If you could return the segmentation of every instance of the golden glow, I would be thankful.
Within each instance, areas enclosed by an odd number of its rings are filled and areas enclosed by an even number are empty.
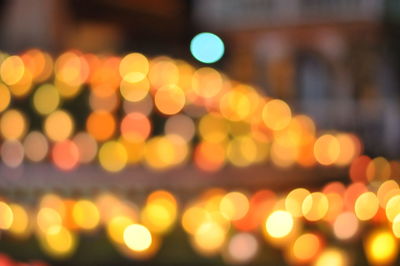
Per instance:
[[[145,161],[147,165],[154,169],[159,170],[166,169],[172,165],[176,157],[176,151],[173,144],[169,138],[165,137],[153,137],[146,143],[145,152]]]
[[[4,111],[9,105],[11,101],[11,96],[9,88],[5,85],[0,83],[0,112]]]
[[[76,224],[77,225],[81,228],[85,230],[92,230],[98,226],[100,219],[100,215],[98,210],[95,204],[88,200],[78,200],[74,205],[72,211],[72,215]]]
[[[317,259],[313,265],[316,266],[325,266],[329,265],[336,266],[349,266],[351,265],[349,261],[348,255],[343,251],[337,248],[335,248],[331,247],[324,250]]]
[[[133,142],[142,141],[146,140],[150,134],[152,128],[149,119],[144,115],[140,113],[130,113],[123,118],[120,129],[122,137],[129,141]]]
[[[327,213],[329,205],[328,199],[327,198],[323,193],[319,192],[315,192],[305,197],[303,201],[302,208],[303,215],[307,220],[312,221],[317,221],[323,219]]]
[[[116,124],[114,116],[110,113],[105,111],[95,111],[90,114],[86,122],[86,128],[88,133],[94,138],[99,141],[104,141],[109,139],[114,135],[116,128]]]
[[[67,111],[61,110],[57,110],[49,115],[46,119],[44,123],[44,130],[49,139],[53,141],[61,141],[65,140],[71,136],[74,130],[75,126],[71,116]]]
[[[295,241],[293,245],[293,256],[299,261],[303,263],[308,262],[309,262],[314,258],[315,258],[319,251],[321,247],[321,242],[319,238],[314,234],[310,233],[306,233],[304,234],[299,236]]]
[[[8,204],[2,201],[0,201],[0,229],[1,229],[5,230],[10,228],[12,226],[14,219],[14,215],[12,211],[12,210]]]
[[[25,155],[28,159],[34,162],[39,162],[45,159],[46,155],[48,154],[48,150],[49,146],[46,137],[41,133],[37,131],[31,131],[26,137],[23,144],[24,145],[24,149]]]
[[[10,56],[5,59],[1,64],[0,69],[0,76],[4,83],[8,85],[13,85],[19,82],[22,78],[25,72],[25,68],[24,63],[19,56]]]
[[[372,232],[368,235],[364,244],[365,253],[370,264],[375,265],[392,265],[397,256],[398,250],[398,243],[394,236],[393,236],[391,232],[385,229],[379,229],[381,230],[376,230]]]
[[[239,192],[230,192],[223,197],[220,203],[220,212],[229,220],[237,220],[243,218],[247,213],[249,209],[249,203],[248,199],[243,193]]]
[[[55,257],[59,257],[63,258],[72,255],[73,252],[76,246],[76,237],[69,230],[64,227],[53,226],[49,228],[49,230],[44,234],[43,245],[44,249],[46,250],[48,254]]]
[[[316,159],[320,164],[325,165],[332,165],[338,158],[340,154],[340,144],[338,140],[335,136],[329,134],[325,134],[318,138],[314,145],[314,155]]]
[[[387,219],[391,222],[393,222],[394,218],[400,213],[400,195],[396,195],[389,199],[386,205],[386,213]]]
[[[121,82],[120,86],[120,90],[121,94],[125,100],[132,102],[138,102],[142,100],[148,95],[150,88],[150,84],[148,79],[147,78],[143,78],[139,80],[133,80],[129,79],[130,75],[126,76],[125,76]]]
[[[363,221],[371,219],[375,216],[378,211],[379,207],[379,203],[378,199],[374,193],[372,192],[366,192],[362,194],[357,198],[354,208],[355,212],[355,213],[358,219],[363,220]]]
[[[13,215],[14,218],[12,223],[8,230],[12,235],[19,238],[23,238],[28,236],[30,231],[30,227],[29,220],[30,218],[27,212],[24,207],[18,204],[10,204],[10,207],[12,211]]]
[[[119,67],[119,72],[122,78],[126,79],[131,82],[139,81],[143,79],[147,74],[149,70],[149,63],[147,59],[143,54],[137,53],[131,53],[127,55],[121,60]]]
[[[398,238],[400,238],[400,214],[398,214],[394,219],[392,225],[392,230],[394,235]]]
[[[124,242],[127,246],[129,248],[133,250],[134,251],[144,251],[150,247],[152,243],[152,237],[150,232],[145,226],[138,224],[132,224],[127,227],[124,231]]]
[[[212,142],[220,142],[224,140],[228,137],[228,132],[229,126],[227,122],[223,117],[212,114],[208,114],[204,116],[203,116],[200,121],[198,127],[199,132],[200,136],[201,137],[205,140]]]
[[[128,155],[124,145],[119,142],[115,141],[108,141],[102,145],[99,151],[99,161],[102,167],[108,171],[113,172],[117,172],[122,170],[127,165],[128,159]]]
[[[56,110],[60,103],[60,97],[58,91],[53,85],[49,84],[45,84],[45,85],[40,86],[35,92],[33,96],[33,105],[35,109],[39,114],[43,115],[47,115],[51,113]]]
[[[155,105],[159,111],[163,114],[168,115],[172,115],[176,114],[181,111],[185,104],[186,98],[185,100],[185,95],[181,88],[175,85],[168,85],[158,89],[155,94],[154,99]]]
[[[281,130],[287,127],[291,121],[292,117],[291,111],[289,107],[284,101],[276,99],[267,102],[264,107],[262,111],[262,118],[266,126],[271,129],[276,131]]]
[[[216,95],[222,90],[223,86],[223,81],[222,77],[220,73],[214,69],[207,67],[198,69],[193,75],[192,82],[192,87],[194,92],[199,96],[203,98],[210,98]]]
[[[0,124],[0,130],[2,135],[5,139],[12,140],[16,140],[22,138],[26,131],[27,127],[27,123],[25,117],[20,111],[13,109],[12,109],[3,113],[1,117]]]
[[[206,256],[210,256],[215,254],[220,251],[224,244],[226,239],[226,233],[224,229],[218,224],[214,222],[208,222],[201,224],[194,234],[193,241],[194,246],[198,252]]]
[[[298,188],[293,190],[286,196],[285,203],[285,207],[287,211],[291,213],[294,217],[301,217],[302,215],[302,204],[304,200],[310,193],[307,189],[302,188]]]
[[[59,213],[55,210],[51,208],[46,207],[42,207],[37,214],[36,219],[38,228],[41,232],[45,233],[52,228],[53,231],[56,227],[60,229],[62,225],[62,218]]]
[[[123,244],[124,242],[124,232],[126,228],[130,225],[134,223],[134,222],[131,218],[124,216],[116,216],[111,219],[107,224],[106,228],[108,237],[113,241],[119,244]]]
[[[294,225],[294,221],[292,215],[288,212],[280,210],[271,213],[267,219],[265,224],[267,233],[272,237],[275,238],[283,238],[290,234],[292,232]]]

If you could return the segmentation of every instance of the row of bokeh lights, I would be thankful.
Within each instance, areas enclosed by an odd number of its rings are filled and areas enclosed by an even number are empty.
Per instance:
[[[256,259],[264,244],[280,249],[286,262],[295,265],[332,265],[343,266],[352,265],[355,259],[354,255],[344,248],[348,243],[363,243],[365,258],[373,265],[392,265],[398,256],[398,238],[400,238],[400,189],[398,183],[392,180],[370,182],[369,184],[358,182],[345,186],[338,182],[327,183],[320,191],[311,192],[304,188],[296,188],[286,194],[277,194],[270,190],[260,190],[251,194],[243,191],[227,191],[217,188],[208,189],[200,195],[183,205],[172,193],[164,190],[158,190],[151,193],[143,200],[122,198],[112,194],[104,192],[93,198],[63,198],[54,194],[46,194],[41,198],[36,207],[29,207],[20,203],[0,201],[0,228],[3,232],[21,240],[35,234],[44,252],[55,258],[64,259],[73,255],[79,241],[79,234],[94,234],[103,227],[109,239],[123,255],[133,259],[148,259],[156,255],[162,243],[164,236],[173,231],[177,223],[181,224],[193,249],[199,254],[206,257],[221,256],[225,262],[235,264],[248,263]]]
[[[288,167],[297,164],[308,168],[317,164],[332,166],[345,166],[362,153],[362,146],[358,138],[352,134],[334,132],[318,135],[313,121],[305,115],[295,115],[284,101],[266,97],[253,87],[233,81],[220,72],[210,67],[195,68],[184,61],[163,57],[148,58],[139,53],[132,53],[123,57],[86,54],[76,51],[65,52],[54,60],[45,52],[35,49],[16,55],[0,54],[0,135],[3,140],[0,152],[2,160],[7,166],[18,167],[26,159],[37,163],[49,157],[57,167],[63,170],[71,170],[80,165],[97,160],[104,169],[113,172],[121,171],[129,164],[143,163],[151,169],[164,170],[190,161],[204,171],[215,171],[221,169],[227,162],[239,167],[270,161],[280,167]],[[62,103],[73,101],[85,92],[89,95],[86,100],[91,112],[85,117],[74,116],[74,110],[67,110]],[[41,128],[31,131],[28,114],[13,106],[13,101],[29,99],[31,112],[39,117]],[[154,123],[159,123],[154,115],[164,122],[163,134],[153,135]],[[77,121],[84,121],[84,127],[79,129]]]

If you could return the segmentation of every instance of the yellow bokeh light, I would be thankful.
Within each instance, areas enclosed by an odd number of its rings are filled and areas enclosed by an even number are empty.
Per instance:
[[[391,232],[385,229],[377,229],[369,234],[366,239],[364,245],[365,253],[369,262],[373,265],[392,265],[397,256],[398,252],[398,243],[394,236],[393,236]]]
[[[50,140],[59,142],[65,140],[71,136],[73,132],[75,127],[74,122],[71,116],[67,111],[61,110],[57,110],[46,117],[44,124],[44,131]]]
[[[345,252],[337,248],[330,247],[330,248],[325,249],[317,259],[313,265],[316,266],[349,266],[350,264],[348,256]]]
[[[287,127],[291,121],[292,117],[291,111],[289,107],[284,101],[276,99],[267,102],[264,107],[262,111],[262,118],[266,126],[271,129],[276,131],[281,130]]]
[[[138,81],[130,81],[125,78],[121,80],[120,89],[121,94],[125,100],[132,102],[138,102],[142,100],[148,95],[150,88],[150,84],[147,78],[144,78]]]
[[[43,237],[43,241],[42,245],[49,255],[59,258],[64,258],[72,254],[76,245],[76,237],[69,230],[64,227],[53,226],[47,231]]]
[[[0,83],[0,112],[4,111],[9,105],[11,101],[11,96],[9,88],[5,85]]]
[[[127,165],[128,159],[128,155],[124,145],[117,141],[108,141],[101,146],[98,156],[99,156],[99,161],[102,167],[108,171],[113,172],[117,172],[122,170]]]
[[[317,139],[314,145],[314,154],[315,158],[320,164],[325,165],[332,165],[338,158],[340,154],[340,144],[336,137],[332,135],[328,134],[324,135],[323,135]]]
[[[152,243],[152,236],[150,232],[145,226],[138,224],[132,224],[127,227],[124,231],[124,242],[127,246],[129,248],[133,250],[133,251],[137,251],[139,252],[144,251],[150,247]]]
[[[193,242],[194,246],[198,252],[206,256],[210,256],[215,254],[220,251],[224,244],[226,239],[226,233],[223,227],[216,222],[210,221],[211,222],[206,222],[200,225],[196,231],[193,237]]]
[[[354,210],[356,215],[358,219],[363,220],[363,221],[371,219],[375,216],[378,211],[379,207],[379,202],[377,196],[372,192],[365,192],[358,197],[355,203]]]
[[[377,157],[370,161],[367,167],[366,172],[367,179],[370,181],[375,180],[386,180],[390,178],[391,176],[391,168],[390,164],[385,158],[381,157]]]
[[[249,209],[249,201],[247,197],[243,193],[239,192],[230,192],[223,197],[220,203],[220,212],[229,220],[238,220],[244,217],[247,213]]]
[[[398,238],[400,238],[400,214],[398,214],[394,219],[392,225],[392,230],[394,235]]]
[[[208,114],[204,116],[203,116],[200,121],[198,125],[198,127],[199,133],[202,139],[212,142],[220,142],[226,139],[228,136],[229,125],[226,120],[222,117],[217,115],[212,114]]]
[[[36,219],[37,225],[40,232],[45,233],[51,228],[54,230],[55,227],[61,228],[62,224],[62,218],[60,214],[55,210],[51,208],[46,207],[42,207],[37,214]]]
[[[76,224],[77,225],[81,228],[85,230],[91,230],[97,227],[99,223],[100,219],[100,215],[98,210],[95,204],[92,202],[88,200],[78,200],[74,205],[72,211],[72,215]]]
[[[174,162],[176,158],[176,151],[173,144],[169,138],[165,137],[154,137],[149,140],[146,144],[145,149],[145,161],[147,165],[154,169],[159,170],[165,169],[171,166]]]
[[[1,229],[5,230],[10,228],[12,226],[14,219],[14,215],[9,205],[3,201],[0,201],[0,229]]]
[[[242,137],[237,137],[231,140],[228,145],[227,150],[227,157],[231,163],[235,166],[240,167],[244,167],[256,162],[259,152],[258,147],[257,149],[257,144],[251,137],[247,136],[240,136]]]
[[[0,130],[2,135],[5,139],[12,140],[16,140],[22,138],[25,133],[27,129],[27,123],[25,117],[20,111],[13,109],[12,109],[3,113],[1,117],[0,124]]]
[[[319,192],[314,192],[304,198],[302,205],[302,209],[303,215],[307,220],[312,221],[317,221],[323,219],[327,213],[329,206],[329,202],[327,198],[323,193]]]
[[[387,219],[391,222],[393,222],[394,218],[400,213],[400,195],[396,195],[389,199],[389,200],[386,205],[386,213]]]
[[[27,212],[24,207],[18,204],[10,204],[10,207],[12,211],[14,218],[12,223],[10,227],[9,226],[9,231],[12,235],[16,237],[21,238],[27,237],[30,231],[30,225],[29,220],[30,218]]]
[[[192,87],[194,92],[199,96],[205,98],[210,98],[216,95],[222,90],[223,86],[223,80],[221,74],[217,70],[207,67],[198,69],[193,75],[192,80]]]
[[[310,233],[305,233],[297,238],[294,243],[293,246],[293,256],[298,260],[301,262],[308,262],[314,258],[318,253],[318,252],[321,247],[321,242],[319,238],[314,234]]]
[[[172,115],[176,114],[181,111],[185,104],[186,98],[185,100],[185,95],[181,88],[175,85],[167,85],[158,89],[154,97],[154,101],[155,105],[159,111],[163,114],[168,115]]]
[[[301,217],[302,215],[302,205],[303,201],[310,193],[307,189],[301,188],[297,188],[293,190],[286,196],[285,203],[285,207],[287,211],[291,213],[294,217]]]
[[[138,81],[143,79],[147,74],[149,70],[149,63],[147,59],[143,54],[137,53],[131,53],[127,55],[120,61],[119,70],[119,72],[122,78],[128,78],[129,81]]]
[[[33,105],[35,109],[39,114],[43,115],[47,115],[51,113],[56,110],[60,103],[60,97],[58,91],[54,86],[49,84],[45,84],[45,85],[40,86],[35,92],[33,96]]]
[[[25,68],[24,63],[20,57],[18,56],[10,56],[5,59],[1,64],[0,69],[0,76],[3,81],[8,85],[13,85],[19,82],[22,78],[25,72]]]
[[[267,233],[272,237],[275,238],[283,238],[289,235],[292,231],[294,226],[294,222],[293,217],[289,212],[280,210],[277,210],[270,214],[265,223]]]
[[[107,224],[106,229],[108,237],[113,241],[119,244],[123,244],[124,242],[124,232],[126,228],[135,222],[130,217],[122,216],[116,216],[111,219]]]

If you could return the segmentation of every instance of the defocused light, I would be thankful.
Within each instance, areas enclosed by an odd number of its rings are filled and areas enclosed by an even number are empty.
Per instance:
[[[228,132],[229,126],[226,120],[222,117],[217,115],[212,114],[208,114],[204,116],[203,116],[200,121],[198,127],[200,137],[201,137],[205,140],[212,142],[221,142],[227,138],[228,136]]]
[[[175,85],[168,85],[158,89],[155,94],[154,99],[155,105],[159,111],[163,114],[167,115],[171,115],[176,114],[181,111],[185,104],[186,98],[185,100],[185,95],[181,88]]]
[[[78,200],[74,205],[72,212],[73,217],[76,224],[81,228],[87,230],[91,230],[93,229],[99,224],[100,216],[99,212],[95,204],[88,200]]]
[[[47,136],[53,141],[63,141],[70,137],[73,132],[75,127],[74,122],[71,116],[67,111],[61,110],[57,110],[49,115],[46,119],[44,123],[44,130]]]
[[[14,219],[14,215],[12,211],[12,210],[8,204],[2,201],[0,201],[0,229],[6,230],[8,229],[12,226]]]
[[[51,228],[59,227],[57,228],[60,229],[62,224],[62,218],[59,213],[55,210],[51,208],[47,207],[42,207],[44,208],[40,208],[39,212],[37,214],[36,219],[38,228],[40,232],[45,233]]]
[[[19,56],[10,56],[5,59],[1,64],[0,69],[0,76],[3,81],[8,85],[13,85],[20,81],[22,78],[25,72],[25,68],[24,63]]]
[[[90,135],[84,132],[80,132],[74,136],[73,141],[76,145],[78,149],[79,153],[79,162],[84,163],[88,163],[94,160],[95,156],[96,158],[98,148],[97,143],[94,138]]]
[[[181,114],[177,115],[175,115],[168,118],[165,124],[165,133],[166,135],[175,134],[180,136],[186,140],[186,141],[190,141],[193,137],[195,133],[195,126],[193,120],[188,116]]]
[[[22,138],[25,133],[27,129],[27,122],[24,115],[20,111],[13,109],[12,109],[3,113],[1,117],[0,124],[0,128],[2,136],[6,139],[12,140],[16,140]]]
[[[91,113],[87,119],[86,124],[86,128],[88,133],[97,140],[100,141],[104,141],[109,139],[114,135],[116,127],[116,124],[114,116],[110,113],[105,111],[95,111]]]
[[[143,251],[147,249],[151,246],[152,242],[152,237],[150,232],[145,226],[138,224],[132,224],[127,227],[124,231],[124,241],[127,246],[131,249],[135,251]]]
[[[397,194],[400,194],[400,191],[399,186],[397,182],[393,180],[387,180],[381,184],[377,192],[377,196],[379,201],[380,206],[383,208],[385,208],[387,203],[390,198]]]
[[[358,219],[365,221],[366,220],[372,219],[376,214],[378,212],[379,206],[378,198],[376,196],[373,192],[365,192],[358,197],[355,203],[354,210],[356,215]]]
[[[9,229],[9,232],[14,236],[18,238],[22,238],[27,237],[30,231],[29,225],[29,218],[30,218],[27,212],[24,207],[18,204],[10,204],[10,207],[12,211],[14,219]]]
[[[223,86],[223,80],[221,75],[217,70],[208,67],[204,67],[199,69],[193,74],[192,81],[192,88],[195,93],[199,96],[207,99],[215,96],[222,90]]]
[[[337,238],[343,240],[349,239],[353,237],[357,232],[359,227],[359,223],[356,216],[351,212],[346,212],[339,214],[334,222],[333,227],[334,233]]]
[[[31,131],[26,137],[23,144],[24,146],[25,156],[30,160],[34,162],[38,162],[43,160],[46,156],[48,152],[49,146],[46,137],[41,133],[37,131]]]
[[[287,127],[289,124],[291,120],[292,116],[291,111],[289,107],[285,102],[281,100],[275,99],[276,100],[271,100],[266,103],[262,111],[262,117],[264,122],[267,127],[271,129],[276,131],[281,130]]]
[[[319,238],[314,234],[310,233],[305,233],[297,238],[294,243],[293,246],[293,256],[301,263],[306,263],[312,261],[316,256],[321,248],[321,242]]]
[[[393,222],[394,218],[400,213],[400,195],[395,195],[387,202],[386,207],[386,213],[387,219],[391,222]]]
[[[213,63],[221,59],[224,53],[225,47],[224,49],[224,44],[220,38],[216,35],[212,33],[207,32],[203,32],[196,35],[192,40],[190,46],[190,50],[193,56],[199,61],[203,63]]]
[[[367,177],[368,181],[379,180],[385,180],[391,177],[391,167],[389,163],[385,158],[381,157],[377,157],[370,161],[367,167],[366,172]]]
[[[229,260],[235,263],[245,263],[251,261],[255,256],[259,248],[257,240],[254,236],[248,233],[236,233],[230,240],[228,246],[228,250]]]
[[[392,265],[397,256],[398,250],[398,243],[394,236],[393,236],[391,232],[385,229],[379,229],[381,230],[376,230],[370,233],[367,237],[364,244],[365,253],[370,264],[375,265]]]
[[[294,225],[294,221],[292,215],[288,212],[279,210],[272,213],[271,213],[267,219],[265,224],[267,232],[271,237],[276,238],[281,238],[285,237],[290,234],[292,230]]]
[[[49,230],[45,233],[43,241],[43,245],[45,250],[51,255],[55,257],[59,257],[63,258],[68,256],[72,254],[76,245],[76,238],[69,230],[63,227],[54,226],[49,228]]]
[[[398,238],[400,238],[400,214],[397,214],[393,221],[392,226],[392,230],[394,235]]]
[[[47,115],[51,113],[56,110],[59,105],[60,101],[60,97],[58,92],[57,90],[53,85],[49,84],[45,84],[45,85],[40,86],[35,92],[33,96],[33,105],[35,109],[39,114],[43,115]]]
[[[69,140],[65,140],[65,141],[58,142],[53,146],[52,153],[52,158],[54,162],[55,165],[62,170],[66,171],[74,169],[78,164],[79,160],[79,151],[77,146],[73,141]]]
[[[314,154],[316,159],[320,164],[325,165],[331,165],[336,162],[340,154],[340,144],[338,140],[335,136],[327,134],[318,138],[314,145]]]
[[[144,115],[140,113],[131,113],[127,115],[122,119],[120,130],[122,136],[127,140],[132,142],[137,141],[143,141],[147,139],[150,134],[151,130],[151,124],[148,118]]]
[[[243,193],[239,192],[230,192],[223,197],[220,203],[220,210],[221,212],[227,219],[232,220],[236,220],[240,219],[244,217],[248,211],[249,207],[249,203],[248,199]]]
[[[137,53],[131,53],[127,55],[121,60],[119,67],[119,71],[122,78],[127,80],[130,82],[136,82],[142,80],[147,74],[149,70],[149,63],[147,59],[143,54]]]
[[[193,242],[194,246],[197,250],[199,252],[204,255],[209,256],[213,255],[220,251],[222,247],[225,242],[226,237],[226,233],[224,229],[218,224],[214,222],[207,222],[200,225],[200,227],[196,231],[194,235]]]
[[[298,188],[293,190],[286,196],[285,203],[285,207],[287,211],[291,213],[294,217],[298,217],[302,216],[302,206],[303,200],[311,193],[306,189],[302,188]]]
[[[1,152],[1,156],[4,163],[6,165],[9,167],[15,168],[21,165],[23,161],[24,157],[24,148],[22,144],[19,141],[15,140],[7,140],[2,143],[2,145],[0,150]]]
[[[124,242],[124,232],[126,228],[134,222],[131,218],[124,216],[117,216],[113,218],[107,224],[106,229],[108,237],[113,241],[119,244],[123,244]]]
[[[0,112],[4,111],[9,105],[11,100],[11,96],[9,88],[5,85],[0,83]]]
[[[157,89],[164,86],[171,85],[176,85],[179,80],[179,71],[177,66],[171,58],[162,56],[155,58],[151,61],[148,77],[153,88]]]
[[[120,171],[126,166],[128,159],[128,155],[124,146],[120,142],[114,141],[111,141],[104,143],[101,147],[99,151],[99,160],[102,167],[108,171],[112,172],[116,172]]]
[[[316,221],[324,218],[327,213],[329,205],[328,199],[327,198],[323,193],[319,192],[314,192],[305,197],[303,201],[302,208],[303,215],[307,220],[312,221]]]
[[[345,252],[337,248],[327,248],[329,249],[325,249],[317,259],[313,265],[316,266],[349,266],[350,264],[348,256]]]

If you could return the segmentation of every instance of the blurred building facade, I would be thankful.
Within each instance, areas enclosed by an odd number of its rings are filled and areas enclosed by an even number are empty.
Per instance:
[[[196,2],[195,17],[198,23],[203,27],[220,33],[229,45],[228,57],[226,64],[232,76],[242,81],[256,84],[269,95],[287,100],[297,112],[303,112],[314,118],[320,128],[355,131],[365,140],[366,152],[372,155],[383,154],[395,157],[400,155],[397,148],[400,143],[400,125],[399,84],[396,71],[397,67],[395,51],[391,50],[386,31],[389,11],[396,19],[396,1],[372,0],[253,0],[249,1],[237,0],[208,0]]]

